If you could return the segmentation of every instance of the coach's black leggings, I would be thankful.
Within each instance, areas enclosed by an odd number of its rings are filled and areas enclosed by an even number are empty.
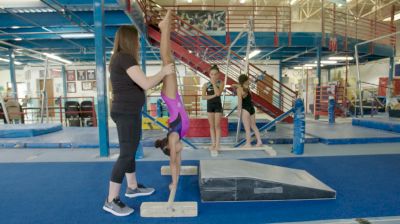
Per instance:
[[[111,181],[117,183],[122,183],[125,173],[131,173],[135,172],[135,157],[137,149],[139,144],[140,138],[141,124],[140,113],[130,114],[115,113],[111,113],[111,116],[117,127],[119,143],[120,147],[120,154],[113,168],[111,176]]]

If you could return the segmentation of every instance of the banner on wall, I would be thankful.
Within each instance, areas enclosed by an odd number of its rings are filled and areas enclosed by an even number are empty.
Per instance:
[[[201,30],[209,35],[225,35],[226,27],[226,11],[213,11],[191,10],[178,10],[178,16],[191,25]]]

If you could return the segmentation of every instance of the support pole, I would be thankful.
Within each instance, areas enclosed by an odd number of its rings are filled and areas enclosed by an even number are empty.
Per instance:
[[[331,80],[331,69],[328,69],[328,73],[327,82],[330,82]]]
[[[14,55],[14,51],[11,47],[9,50],[9,62],[10,78],[12,86],[12,97],[16,99],[18,99],[17,88],[16,77],[15,70]]]
[[[305,119],[304,108],[304,104],[302,99],[298,98],[295,102],[294,119],[294,125],[293,140],[292,153],[298,155],[299,155],[303,154],[304,150],[305,136]]]
[[[328,116],[329,124],[334,124],[335,122],[335,100],[333,96],[329,96],[328,111]]]
[[[360,116],[363,117],[363,111],[362,94],[362,89],[360,75],[359,63],[358,50],[357,45],[356,43],[355,50],[356,67],[357,73],[357,88],[359,104]],[[358,113],[354,114],[357,115],[357,114]]]
[[[41,123],[43,123],[45,110],[46,110],[46,114],[48,115],[47,106],[45,105],[48,105],[47,98],[47,93],[46,88],[48,72],[48,65],[49,61],[47,57],[46,59],[45,68],[44,80],[43,81],[43,86],[41,90],[41,107],[40,111],[41,115]]]
[[[106,84],[106,71],[105,69],[106,65],[105,44],[104,17],[104,0],[94,0],[94,15],[95,37],[95,48],[96,52],[95,56],[96,66],[97,98],[98,108],[98,128],[99,136],[100,156],[105,157],[109,156],[109,143],[108,120],[107,91]]]
[[[278,74],[279,82],[282,83],[282,79],[283,71],[282,62],[280,59],[278,67]],[[279,107],[282,111],[283,110],[283,106],[282,91],[282,85],[279,85]]]
[[[389,72],[386,93],[386,108],[388,108],[390,103],[390,99],[392,98],[392,90],[393,90],[392,86],[394,73],[395,67],[395,63],[394,56],[393,56],[389,58]]]
[[[146,36],[143,34],[141,34],[140,37],[141,56],[141,63],[142,71],[143,71],[145,75],[147,71],[146,68]],[[140,159],[144,157],[143,146],[140,140],[136,154],[136,159]],[[143,112],[147,113],[147,98],[143,107]],[[142,113],[140,116],[141,120],[140,121],[140,126],[142,123]],[[141,141],[143,136],[143,135],[141,130],[140,137]]]
[[[67,77],[65,65],[62,65],[61,68],[62,77],[63,85],[63,97],[67,97]]]
[[[322,51],[321,44],[318,48],[317,46],[317,69],[316,73],[317,71],[318,84],[320,87],[321,83],[321,49]]]

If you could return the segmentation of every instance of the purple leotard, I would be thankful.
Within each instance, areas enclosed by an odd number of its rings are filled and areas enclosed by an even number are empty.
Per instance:
[[[177,91],[175,99],[168,98],[165,94],[161,93],[161,96],[164,101],[165,102],[169,112],[170,116],[168,121],[169,125],[169,133],[175,132],[179,134],[180,138],[183,138],[186,134],[189,128],[189,118],[186,112],[180,96],[178,92]]]

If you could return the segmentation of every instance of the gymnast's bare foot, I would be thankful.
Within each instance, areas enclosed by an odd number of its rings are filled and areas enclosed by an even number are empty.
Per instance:
[[[171,10],[168,10],[167,13],[163,19],[158,25],[161,30],[161,31],[170,29],[171,27]]]
[[[209,148],[210,152],[211,151],[215,149],[215,146],[214,145],[210,145]]]
[[[245,144],[245,146],[244,144],[242,148],[251,148],[253,146],[250,144]]]
[[[171,192],[174,187],[176,190],[177,185],[174,183],[172,183],[169,185],[169,189]]]

